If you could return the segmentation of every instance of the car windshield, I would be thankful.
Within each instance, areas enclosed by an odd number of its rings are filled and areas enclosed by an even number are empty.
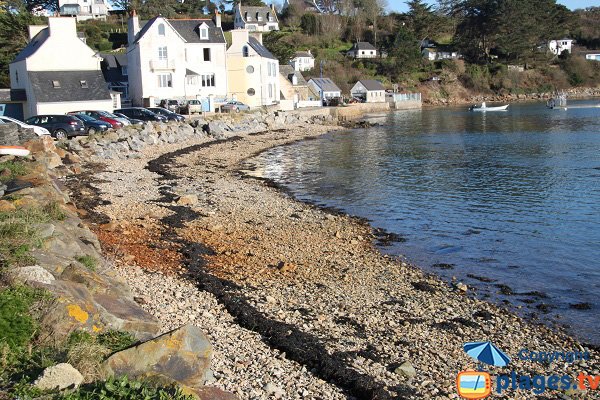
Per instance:
[[[95,121],[95,119],[87,115],[83,114],[75,114],[74,116],[84,121],[88,122]]]
[[[153,112],[147,109],[141,108],[138,110],[143,114],[151,116],[155,116],[156,114]]]
[[[98,114],[104,117],[111,118],[116,118],[116,116],[115,115],[105,111],[99,111]]]

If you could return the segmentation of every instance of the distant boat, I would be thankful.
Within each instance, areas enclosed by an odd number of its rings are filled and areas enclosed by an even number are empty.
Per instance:
[[[508,109],[509,105],[497,106],[488,107],[484,101],[481,105],[482,106],[474,105],[469,108],[470,111],[479,111],[483,112],[492,111],[505,111]]]

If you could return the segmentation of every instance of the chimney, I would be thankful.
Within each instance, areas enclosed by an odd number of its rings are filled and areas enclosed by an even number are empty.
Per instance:
[[[135,9],[131,11],[130,17],[128,20],[128,41],[129,45],[132,45],[135,40],[136,36],[139,32],[140,31],[139,18],[138,18],[136,10]]]
[[[215,13],[215,23],[216,27],[221,27],[221,15],[218,10]]]
[[[272,3],[270,6],[270,7],[272,11],[272,12],[276,13],[275,5]]]
[[[56,38],[60,38],[77,37],[76,26],[76,18],[72,17],[49,17],[48,20],[49,36]]]
[[[29,40],[32,40],[39,32],[48,27],[47,25],[29,25],[28,28],[29,36]]]
[[[251,33],[250,31],[250,36],[255,38],[262,46],[263,43],[263,39],[262,32],[256,31],[252,31]]]
[[[230,31],[232,36],[232,46],[240,46],[240,47],[249,42],[249,34],[248,30],[244,29],[234,29]]]

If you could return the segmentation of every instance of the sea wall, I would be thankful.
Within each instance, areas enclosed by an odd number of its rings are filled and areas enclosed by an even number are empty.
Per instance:
[[[136,154],[136,139],[121,132],[112,132],[104,137],[83,138],[68,142],[66,148],[82,150],[78,153],[58,146],[50,136],[23,141],[19,138],[31,137],[28,132],[13,131],[12,126],[5,135],[0,135],[1,142],[10,145],[23,145],[32,152],[29,157],[0,156],[0,173],[5,178],[0,201],[1,224],[4,232],[13,232],[10,241],[28,244],[14,249],[3,242],[2,267],[0,271],[0,290],[12,290],[23,285],[42,290],[49,296],[39,311],[40,330],[36,337],[43,338],[44,345],[59,349],[67,343],[75,332],[84,332],[92,336],[108,332],[125,332],[132,335],[138,341],[133,347],[116,352],[95,368],[105,378],[113,375],[156,379],[162,385],[176,384],[189,394],[201,399],[231,399],[236,397],[216,389],[203,387],[211,376],[210,367],[212,347],[204,333],[197,327],[186,325],[160,336],[160,322],[138,305],[128,285],[116,275],[109,260],[104,258],[99,240],[80,217],[88,212],[77,208],[63,188],[61,179],[81,172],[80,165],[82,158],[97,150],[97,155],[108,156],[112,150],[120,156]],[[63,363],[47,368],[35,383],[41,389],[74,387],[92,378],[73,368],[65,359]],[[146,132],[148,137],[154,134],[159,140],[184,140],[194,133],[195,129],[185,123],[180,126],[171,126],[154,133]],[[116,151],[113,144],[126,148],[127,152]],[[168,359],[177,359],[178,363],[168,363]]]

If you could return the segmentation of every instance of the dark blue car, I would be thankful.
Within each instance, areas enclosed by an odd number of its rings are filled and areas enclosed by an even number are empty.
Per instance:
[[[82,121],[88,134],[89,135],[93,134],[97,132],[104,132],[113,126],[110,123],[100,120],[91,117],[85,114],[78,113],[73,115]]]
[[[164,108],[158,107],[150,107],[147,109],[159,115],[166,117],[168,121],[176,121],[180,122],[185,120],[184,116]]]

